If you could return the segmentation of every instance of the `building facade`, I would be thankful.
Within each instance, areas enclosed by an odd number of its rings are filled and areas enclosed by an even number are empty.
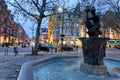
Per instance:
[[[17,38],[16,39],[15,35],[17,31],[16,32],[17,28],[16,25],[14,23],[13,16],[12,16],[10,11],[7,9],[7,5],[6,5],[4,0],[0,0],[0,11],[1,9],[0,14],[0,45],[2,45],[4,43],[8,43],[12,45],[12,43],[15,43]]]
[[[20,34],[18,33],[20,29],[19,30],[19,25],[18,24],[14,22],[14,17],[15,16],[11,15],[11,11],[7,9],[7,6],[4,0],[0,0],[0,46],[4,44],[4,43],[8,43],[9,45],[13,45],[14,43],[18,43],[18,41],[19,37],[18,37],[21,33]],[[22,31],[24,31],[23,28]]]
[[[61,14],[50,16],[49,20],[48,33],[48,43],[51,44],[55,44],[53,45],[58,46],[62,44],[71,45],[75,46],[79,45],[79,41],[78,38],[80,37],[79,33],[80,35],[79,29],[80,31],[80,23],[79,19],[75,16],[72,15],[71,17],[67,12],[66,14],[67,10],[63,10],[65,11]],[[61,35],[63,35],[63,40],[61,36]]]
[[[81,46],[82,45],[80,40],[78,40],[82,37],[89,37],[87,33],[88,30],[87,29],[84,22],[85,15],[81,13],[81,17],[79,18],[78,18],[74,16],[70,16],[66,13],[63,14],[54,16],[51,16],[52,19],[50,19],[50,22],[52,25],[48,27],[48,37],[48,41],[50,41],[52,40],[52,44],[58,45],[57,46],[61,44],[61,36],[59,35],[63,34],[64,36],[63,40],[63,44],[78,46]],[[101,29],[102,35],[100,35],[100,37],[104,37],[109,38],[112,40],[120,40],[120,33],[119,33],[113,29],[109,27],[105,27],[102,21],[101,23]],[[51,37],[51,40],[49,38],[50,37]],[[50,34],[51,36],[49,36]]]

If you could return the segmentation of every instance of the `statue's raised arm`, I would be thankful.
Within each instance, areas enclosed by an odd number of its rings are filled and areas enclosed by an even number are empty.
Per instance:
[[[97,37],[101,34],[100,27],[100,16],[95,13],[96,9],[95,11],[95,7],[91,7],[91,8],[86,9],[86,19],[85,23],[88,30],[88,32],[87,32],[90,37]]]

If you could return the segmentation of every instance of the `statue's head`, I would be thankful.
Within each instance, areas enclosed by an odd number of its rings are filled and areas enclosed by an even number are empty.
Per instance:
[[[94,14],[95,16],[95,12],[96,10],[94,6],[93,7],[92,6],[90,10],[93,16]]]
[[[87,13],[90,12],[90,8],[87,8],[86,11]]]

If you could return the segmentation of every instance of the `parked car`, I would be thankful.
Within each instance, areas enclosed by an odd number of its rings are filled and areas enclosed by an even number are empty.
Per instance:
[[[38,46],[38,51],[45,51],[49,52],[49,48],[44,44],[39,43]]]
[[[22,43],[22,46],[20,47],[27,47],[26,43]]]
[[[55,46],[53,44],[49,44],[46,46],[50,49],[55,49]]]
[[[68,51],[72,51],[73,49],[73,47],[72,46],[64,45],[60,48],[63,50]]]
[[[120,45],[115,45],[115,48],[120,49]]]
[[[9,47],[10,45],[10,43],[3,43],[2,46],[5,47]]]
[[[114,48],[116,44],[116,41],[114,40],[110,40],[107,42],[107,46],[110,48]]]
[[[117,46],[115,45],[120,45],[120,40],[109,40],[107,43],[107,47],[111,48],[115,48]]]

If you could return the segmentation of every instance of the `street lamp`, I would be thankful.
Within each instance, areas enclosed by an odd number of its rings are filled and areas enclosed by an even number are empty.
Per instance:
[[[57,8],[58,12],[63,12],[63,8],[61,7],[59,7]]]
[[[62,21],[61,34],[60,33],[61,41],[61,49],[62,51],[64,37],[65,35],[63,33],[64,21],[64,8],[60,7],[59,6],[57,10],[62,13],[62,20],[60,21]]]

